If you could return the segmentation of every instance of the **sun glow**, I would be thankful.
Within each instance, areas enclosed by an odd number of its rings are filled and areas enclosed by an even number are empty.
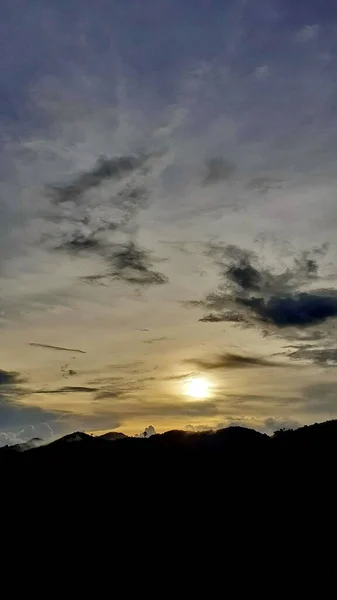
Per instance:
[[[195,378],[185,381],[184,386],[184,393],[189,396],[193,398],[200,399],[207,398],[209,395],[209,384],[207,380],[203,378],[199,377],[195,377]]]

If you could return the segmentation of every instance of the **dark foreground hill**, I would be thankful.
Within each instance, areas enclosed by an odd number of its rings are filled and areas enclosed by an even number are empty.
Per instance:
[[[0,448],[0,465],[2,481],[9,477],[17,483],[28,479],[36,486],[52,486],[59,490],[72,488],[74,494],[80,494],[82,490],[96,488],[97,492],[104,486],[117,488],[120,495],[131,489],[145,495],[163,486],[171,491],[203,494],[207,490],[209,494],[223,493],[224,488],[232,494],[240,488],[248,488],[255,493],[267,489],[271,492],[275,488],[281,493],[296,489],[302,490],[317,486],[328,487],[332,481],[331,474],[336,468],[337,448],[337,421],[330,421],[293,430],[281,430],[270,436],[242,427],[231,427],[219,430],[194,433],[181,431],[171,431],[146,438],[129,437],[114,432],[98,437],[79,432],[61,438],[49,444],[36,447],[38,440],[30,445]]]
[[[24,549],[24,556],[30,558],[30,549],[34,543],[45,549],[49,560],[55,538],[61,538],[61,551],[55,546],[58,561],[70,552],[69,565],[80,556],[90,556],[91,567],[99,548],[108,562],[105,568],[115,579],[129,582],[136,565],[153,576],[159,567],[164,570],[163,581],[179,572],[178,565],[187,573],[190,563],[192,578],[197,581],[208,560],[212,572],[225,573],[227,580],[236,571],[229,571],[229,560],[241,572],[234,585],[239,586],[248,565],[254,565],[255,573],[263,572],[263,583],[269,569],[266,562],[279,568],[284,581],[285,565],[292,554],[297,568],[304,552],[320,552],[333,537],[336,507],[337,420],[290,431],[280,431],[270,437],[249,429],[237,427],[199,433],[172,431],[147,438],[134,438],[114,435],[97,437],[77,432],[46,445],[24,449],[7,447],[0,450],[0,477],[3,523],[3,529],[17,534],[3,541],[14,540],[16,549]],[[130,565],[131,555],[133,566],[127,579],[123,579],[124,567]],[[196,559],[202,556],[203,563],[196,573]],[[100,557],[98,571],[103,569]],[[122,566],[116,567],[117,556]]]

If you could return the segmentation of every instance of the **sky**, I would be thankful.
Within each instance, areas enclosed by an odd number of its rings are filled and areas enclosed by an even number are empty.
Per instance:
[[[30,1],[25,12],[18,0],[3,0],[0,15],[1,214],[0,225],[0,443],[60,435],[76,430],[99,432],[115,429],[133,435],[151,425],[158,431],[180,428],[195,430],[239,424],[270,433],[281,427],[294,427],[337,417],[337,244],[336,166],[337,162],[337,7],[333,1],[295,3],[288,0],[192,0],[132,0]]]

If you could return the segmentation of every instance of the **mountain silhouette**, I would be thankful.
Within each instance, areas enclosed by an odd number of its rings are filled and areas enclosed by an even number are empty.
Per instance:
[[[178,477],[184,469],[188,467],[189,472],[197,471],[201,474],[205,470],[209,473],[217,469],[227,470],[225,473],[242,474],[268,475],[269,480],[275,479],[279,470],[290,475],[296,466],[301,468],[302,474],[319,463],[322,469],[335,459],[337,448],[337,419],[300,428],[295,430],[278,430],[272,436],[239,426],[232,426],[223,429],[198,432],[173,430],[147,437],[129,437],[120,432],[110,432],[97,436],[78,431],[46,444],[37,438],[23,444],[0,448],[0,465],[5,471],[7,467],[15,469],[28,469],[33,473],[43,467],[46,472],[60,480],[72,468],[76,467],[77,476],[87,476],[95,464],[95,475],[102,469],[113,468],[115,474],[122,477],[126,470],[137,478],[139,467],[146,468],[151,478],[156,473],[158,478],[172,477],[172,471]],[[272,461],[273,469],[269,469]]]
[[[126,532],[139,538],[142,548],[151,548],[152,555],[156,555],[156,547],[171,549],[171,535],[175,536],[172,552],[184,551],[186,535],[189,550],[207,549],[207,539],[212,539],[213,546],[236,556],[244,554],[249,543],[250,556],[257,559],[262,539],[265,554],[281,551],[287,539],[286,553],[292,552],[291,536],[310,521],[334,517],[335,469],[337,450],[337,419],[293,430],[278,430],[271,436],[243,427],[233,426],[215,431],[191,432],[174,430],[148,437],[129,437],[114,431],[97,437],[78,431],[50,443],[26,447],[24,451],[12,446],[0,449],[0,477],[7,512],[20,502],[24,510],[14,515],[25,528],[28,521],[43,534],[45,523],[62,522],[61,531],[66,521],[68,528],[84,532],[111,531],[117,540],[123,540]],[[305,534],[297,542],[305,549]],[[163,535],[159,546],[153,535]],[[222,527],[222,538],[217,534]],[[310,536],[314,530],[310,524]]]

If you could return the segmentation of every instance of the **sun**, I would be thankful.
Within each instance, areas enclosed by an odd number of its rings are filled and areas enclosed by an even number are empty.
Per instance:
[[[203,378],[199,377],[195,377],[184,382],[184,390],[185,394],[191,397],[200,399],[207,398],[209,394],[209,384],[207,380]]]

